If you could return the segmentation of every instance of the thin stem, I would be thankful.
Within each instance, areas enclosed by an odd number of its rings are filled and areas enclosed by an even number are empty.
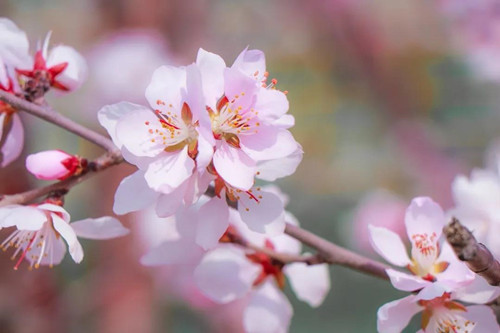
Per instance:
[[[116,150],[116,147],[110,139],[88,128],[77,123],[54,111],[49,107],[45,106],[41,106],[37,104],[29,102],[10,93],[0,90],[0,100],[1,100],[9,104],[15,108],[21,110],[52,123],[81,137],[99,146],[108,151],[112,151]]]
[[[389,280],[386,269],[390,267],[375,260],[370,259],[348,250],[324,239],[312,233],[297,226],[287,223],[285,230],[285,233],[306,245],[317,250],[319,255],[327,263],[341,265],[382,279]]]

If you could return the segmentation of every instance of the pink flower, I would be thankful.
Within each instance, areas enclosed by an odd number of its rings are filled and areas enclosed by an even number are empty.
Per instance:
[[[413,295],[385,304],[377,312],[377,330],[381,333],[397,333],[402,331],[408,324],[411,318],[417,313],[423,311],[419,333],[452,332],[499,332],[499,327],[495,316],[490,306],[482,305],[465,306],[455,300],[477,304],[485,304],[495,299],[500,294],[499,289],[488,285],[481,277],[477,277],[469,286],[450,292],[442,293],[438,296],[430,298],[423,297],[419,295]]]
[[[11,227],[17,227],[15,231],[2,242],[1,247],[5,252],[10,246],[16,249],[12,257],[13,259],[20,255],[13,269],[17,269],[24,259],[30,262],[30,267],[38,268],[40,264],[52,266],[61,262],[66,251],[63,239],[67,243],[71,257],[78,264],[83,258],[83,250],[76,236],[92,239],[108,239],[122,236],[128,234],[128,229],[124,228],[119,221],[111,217],[103,217],[96,219],[86,219],[70,223],[70,215],[65,209],[58,205],[50,203],[44,203],[39,205],[29,206],[13,205],[0,208],[0,227],[4,228]]]
[[[215,54],[199,49],[196,63],[201,73],[204,98],[210,117],[211,129],[216,140],[216,148],[213,158],[213,165],[221,177],[233,187],[242,190],[249,190],[253,185],[259,162],[263,161],[281,159],[301,152],[300,147],[287,129],[293,122],[293,117],[286,114],[288,110],[288,103],[285,93],[273,88],[277,82],[273,79],[272,84],[266,84],[265,60],[262,51],[245,49],[238,57],[231,68],[227,68],[222,58]],[[290,174],[290,169],[294,170],[301,158],[290,160],[296,162],[295,166],[287,167],[283,175]],[[276,178],[281,175],[275,174]]]
[[[83,84],[87,77],[88,73],[86,62],[82,56],[73,48],[65,45],[59,45],[53,48],[49,52],[48,47],[51,34],[50,32],[45,39],[43,47],[35,53],[32,69],[16,68],[18,73],[32,79],[38,80],[42,79],[47,80],[50,86],[62,92],[68,92],[76,90]]]
[[[245,296],[249,294],[249,302],[244,312],[244,326],[246,332],[283,332],[287,331],[293,311],[286,297],[280,290],[284,287],[286,274],[297,297],[315,307],[321,304],[330,287],[327,264],[310,266],[300,263],[295,263],[284,265],[271,259],[268,255],[258,252],[246,251],[241,248],[229,244],[222,245],[206,254],[194,272],[195,279],[201,291],[212,300],[221,303],[228,303]],[[236,232],[253,244],[272,248],[281,253],[300,254],[300,242],[285,235],[267,238],[248,229],[244,223],[235,218],[233,228],[227,232]],[[294,221],[293,217],[288,216],[290,224]]]
[[[442,239],[442,229],[446,223],[446,219],[441,207],[429,198],[425,197],[414,198],[406,211],[405,220],[406,229],[411,245],[411,260],[409,257],[403,243],[397,234],[385,228],[369,226],[371,243],[376,252],[394,265],[407,268],[411,274],[391,269],[386,269],[394,288],[406,291],[416,291],[422,289],[429,291],[442,294],[443,290],[433,290],[432,287],[435,281],[441,282],[446,291],[469,282],[475,275],[467,268],[465,264],[459,261],[448,243]]]
[[[34,154],[28,155],[26,159],[26,167],[30,173],[39,179],[48,180],[62,180],[74,175],[78,175],[83,171],[87,164],[86,159],[82,159],[76,156],[70,155],[60,150],[48,150],[50,151],[45,151]]]

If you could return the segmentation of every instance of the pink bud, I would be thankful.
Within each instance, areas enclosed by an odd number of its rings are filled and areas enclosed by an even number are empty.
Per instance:
[[[81,160],[77,157],[66,153],[60,150],[48,150],[27,156],[26,161],[26,167],[30,173],[39,179],[48,180],[62,180],[82,171],[82,169],[85,160]]]

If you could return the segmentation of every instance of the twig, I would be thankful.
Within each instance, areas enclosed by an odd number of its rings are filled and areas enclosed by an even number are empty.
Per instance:
[[[39,105],[25,100],[5,91],[0,90],[0,100],[1,100],[9,104],[15,108],[21,110],[52,123],[77,135],[103,148],[108,151],[114,151],[116,148],[112,141],[104,136],[88,128],[77,123],[54,111],[49,107]]]
[[[104,154],[95,160],[89,163],[88,171],[80,175],[69,178],[65,180],[42,187],[33,189],[28,191],[11,195],[6,195],[0,196],[0,207],[15,204],[27,204],[42,196],[47,195],[52,192],[60,190],[67,190],[80,183],[101,171],[102,171],[112,166],[119,164],[124,161],[120,153],[113,152]]]
[[[287,223],[285,233],[294,238],[300,241],[306,245],[317,250],[319,255],[325,263],[340,265],[380,278],[387,280],[390,280],[385,270],[390,267],[377,261],[367,258],[328,241],[312,233],[297,226]]]
[[[481,276],[491,285],[496,286],[500,286],[500,264],[493,256],[487,247],[477,241],[470,231],[460,223],[458,219],[453,218],[451,223],[444,227],[443,231],[446,236],[448,241],[452,247],[459,259],[465,262],[466,264],[472,271]]]

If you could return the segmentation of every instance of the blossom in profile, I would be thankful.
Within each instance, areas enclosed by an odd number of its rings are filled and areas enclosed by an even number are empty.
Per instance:
[[[63,180],[71,176],[77,175],[81,174],[87,165],[87,160],[67,153],[60,150],[47,150],[49,151],[44,151],[34,154],[28,155],[26,159],[26,167],[29,172],[33,174],[36,178],[46,180]]]
[[[37,205],[26,206],[18,205],[12,205],[0,208],[0,228],[13,227],[17,228],[1,243],[1,248],[5,251],[12,247],[14,252],[11,258],[16,261],[14,269],[18,269],[23,260],[28,260],[30,268],[37,268],[41,265],[47,265],[51,267],[60,263],[64,257],[66,250],[65,241],[72,259],[77,263],[81,263],[84,253],[77,237],[92,239],[108,239],[126,235],[128,231],[117,219],[107,216],[95,219],[86,219],[70,223],[70,215],[64,208],[56,204],[48,202]]]
[[[408,273],[392,269],[386,270],[394,287],[404,291],[419,291],[439,294],[444,291],[436,288],[436,286],[442,287],[445,291],[467,283],[474,278],[474,273],[470,271],[464,263],[458,260],[450,245],[442,238],[442,230],[446,222],[445,214],[439,205],[426,196],[413,199],[405,214],[405,224],[408,237],[411,243],[411,258],[409,257],[406,249],[400,237],[395,233],[385,228],[369,226],[371,244],[376,252],[394,265],[407,268]],[[440,283],[434,287],[436,281]]]

